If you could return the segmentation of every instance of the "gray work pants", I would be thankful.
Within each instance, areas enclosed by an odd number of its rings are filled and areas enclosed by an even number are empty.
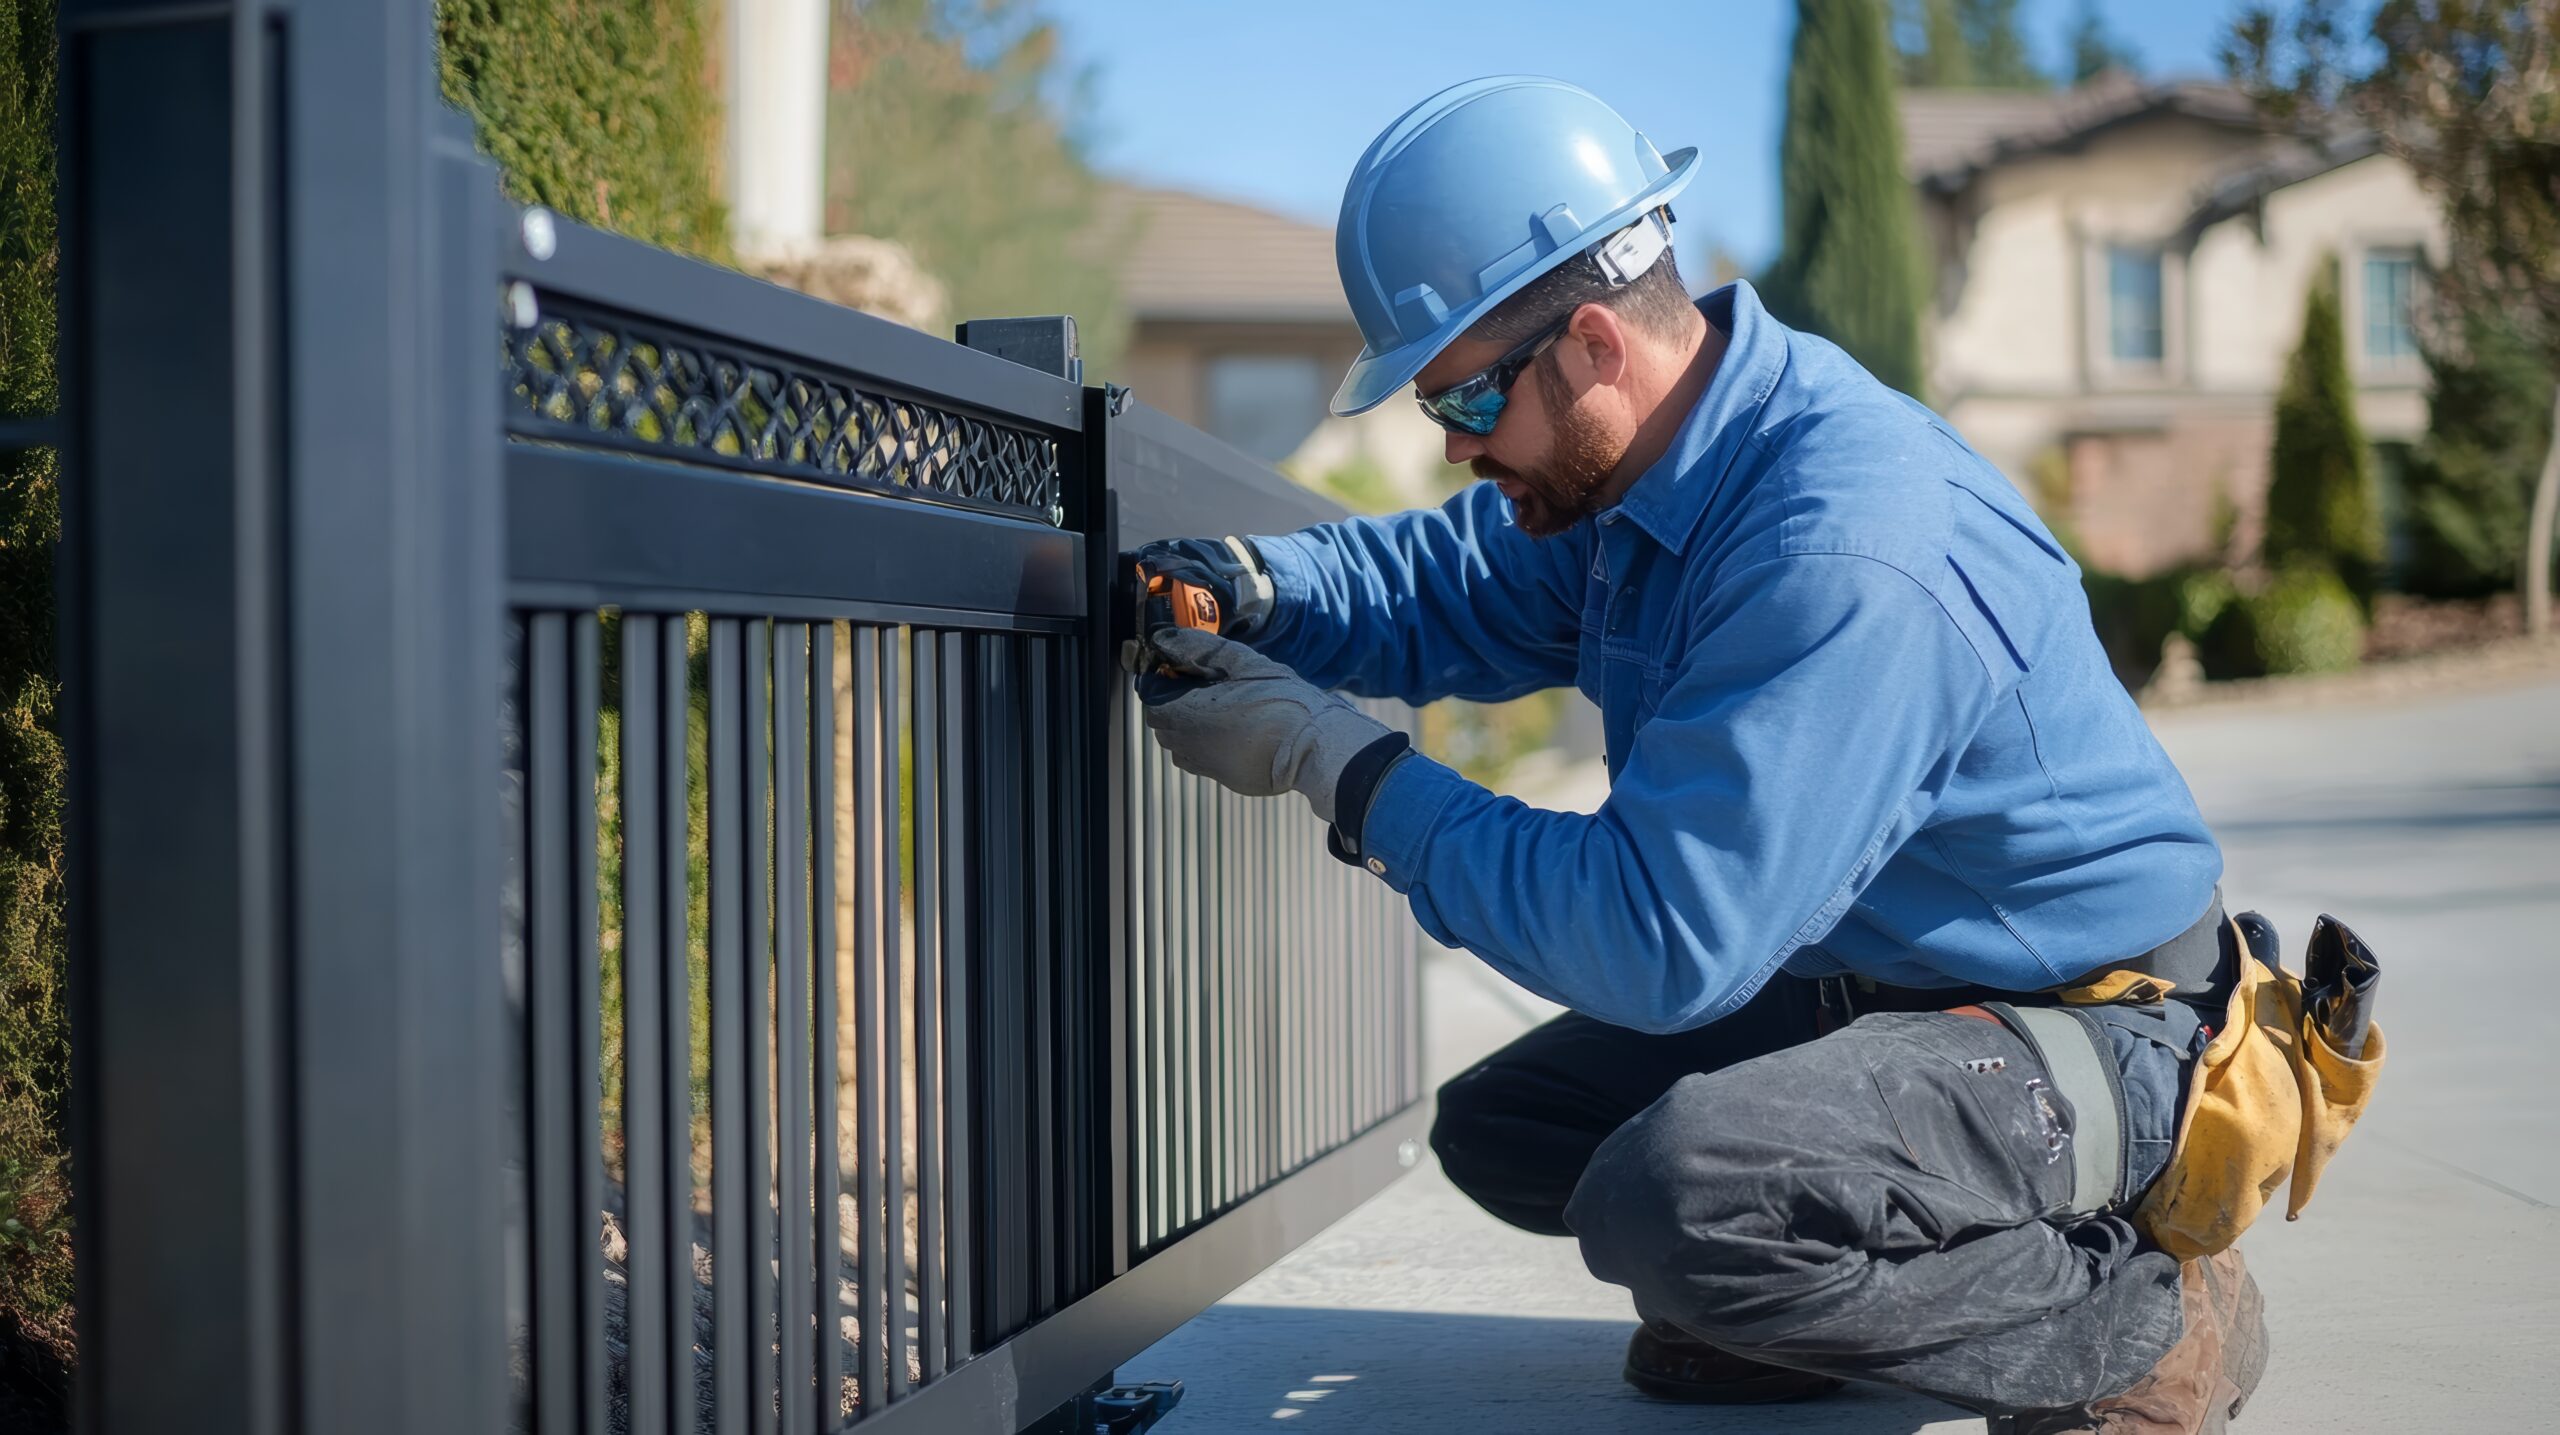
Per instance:
[[[1827,1033],[1813,983],[1782,976],[1742,1011],[1699,1031],[1652,1037],[1569,1014],[1537,1029],[1443,1088],[1433,1142],[1451,1179],[1494,1214],[1530,1230],[1577,1236],[1593,1275],[1631,1290],[1639,1310],[1718,1346],[1780,1365],[1900,1386],[1990,1414],[2070,1406],[2123,1391],[2181,1336],[2177,1262],[2142,1242],[2121,1216],[2070,1217],[2072,1114],[2031,1049],[2004,1025],[1936,1010],[1872,1012]],[[2121,1028],[2115,1037],[2133,1152],[2121,1195],[2132,1197],[2156,1176],[2174,1133],[2185,1052]],[[1931,1006],[1973,1000],[1967,993],[1884,993],[1881,1005]]]

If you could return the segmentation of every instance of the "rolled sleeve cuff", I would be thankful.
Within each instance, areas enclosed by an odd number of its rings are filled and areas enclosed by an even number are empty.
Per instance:
[[[1419,753],[1407,753],[1388,770],[1373,795],[1361,827],[1358,852],[1347,851],[1337,834],[1329,844],[1336,855],[1365,868],[1400,894],[1409,891],[1419,873],[1433,831],[1449,803],[1470,783],[1455,771]]]
[[[1291,535],[1272,536],[1252,535],[1246,539],[1261,561],[1274,590],[1270,612],[1244,641],[1257,648],[1286,641],[1296,628],[1297,602],[1316,580],[1313,563],[1301,542]]]

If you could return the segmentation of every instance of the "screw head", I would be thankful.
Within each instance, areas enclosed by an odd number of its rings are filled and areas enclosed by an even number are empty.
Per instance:
[[[539,320],[538,302],[533,288],[526,282],[519,280],[510,283],[505,293],[506,318],[513,327],[520,330],[529,330],[535,327]]]
[[[548,260],[556,252],[557,242],[556,224],[550,211],[540,206],[527,208],[522,216],[520,224],[520,236],[526,253],[536,261]]]
[[[1397,1150],[1397,1157],[1401,1167],[1410,1168],[1418,1163],[1420,1154],[1418,1144],[1412,1140],[1408,1139],[1399,1143]]]

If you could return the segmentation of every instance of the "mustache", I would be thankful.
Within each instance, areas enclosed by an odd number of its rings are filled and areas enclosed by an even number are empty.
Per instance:
[[[1513,469],[1480,455],[1469,462],[1471,471],[1477,479],[1485,479],[1519,481],[1519,476]]]

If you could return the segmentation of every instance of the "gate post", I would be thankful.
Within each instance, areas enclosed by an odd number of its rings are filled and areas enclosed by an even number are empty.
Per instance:
[[[68,757],[82,1430],[93,1431],[497,1430],[506,1421],[499,929],[496,200],[487,169],[438,133],[430,5],[287,0],[157,7],[62,0],[61,166],[64,346],[62,648]]]

